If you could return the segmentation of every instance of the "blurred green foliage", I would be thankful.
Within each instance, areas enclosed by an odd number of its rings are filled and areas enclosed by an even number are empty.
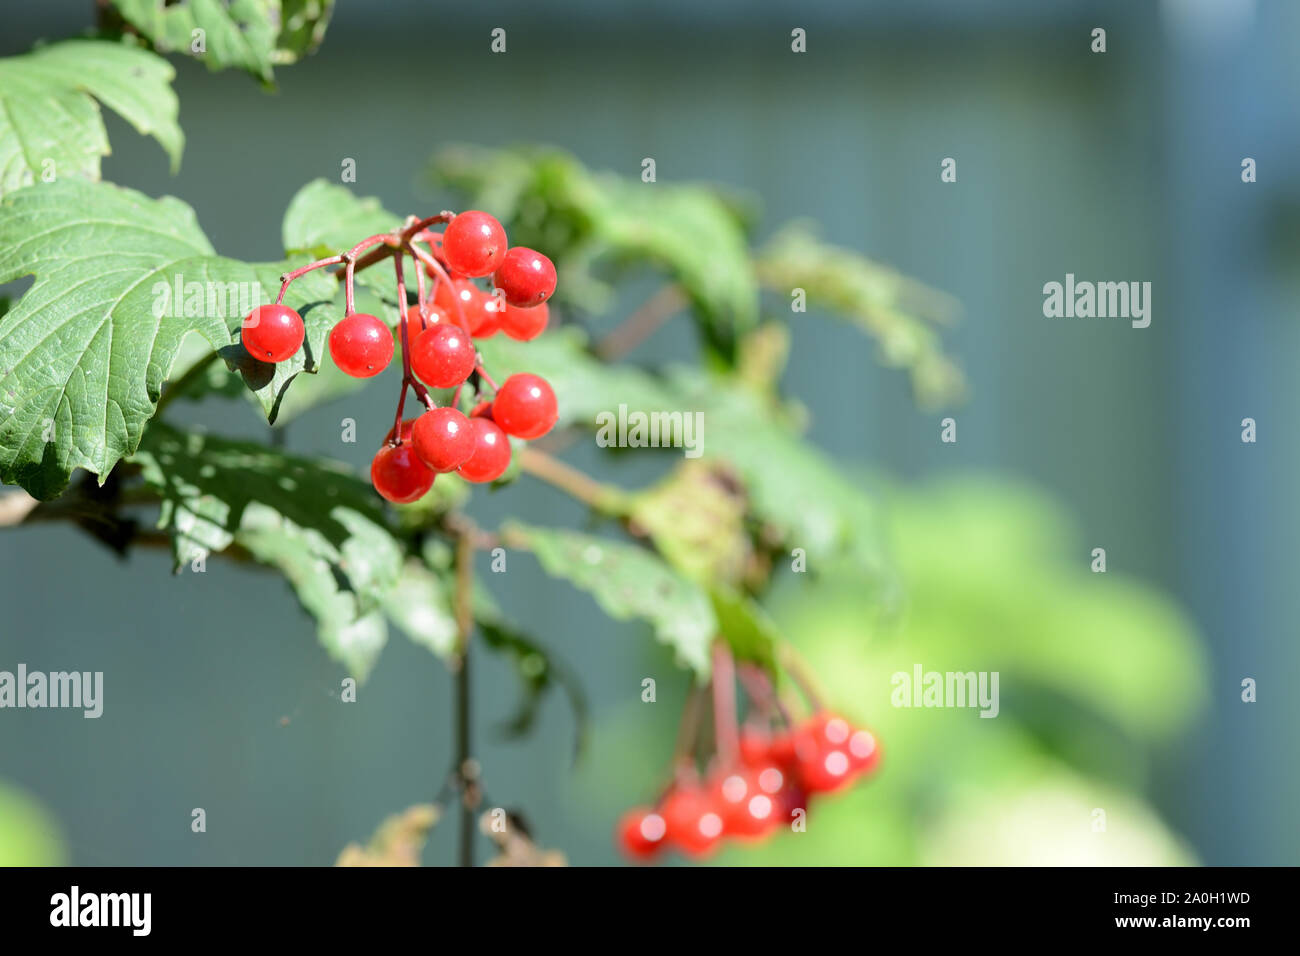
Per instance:
[[[57,866],[67,864],[67,855],[59,829],[53,818],[32,798],[0,780],[0,867],[19,866]]]
[[[884,492],[888,547],[907,599],[897,614],[885,616],[852,576],[786,574],[769,600],[775,622],[811,665],[831,706],[876,732],[884,751],[881,766],[869,781],[811,807],[806,833],[785,833],[760,846],[732,849],[714,859],[717,863],[764,865],[1174,865],[1194,862],[1189,850],[1141,799],[1145,750],[1185,725],[1206,697],[1204,655],[1184,614],[1153,590],[1114,573],[1091,574],[1087,555],[1059,508],[1037,491],[990,478],[968,478]],[[595,730],[590,760],[571,788],[575,812],[607,817],[655,790],[673,747],[662,723],[643,720],[633,704]],[[925,671],[998,671],[1001,708],[997,718],[981,718],[974,709],[893,707],[891,676],[920,664]],[[1105,831],[1093,832],[1097,809],[1104,812]]]

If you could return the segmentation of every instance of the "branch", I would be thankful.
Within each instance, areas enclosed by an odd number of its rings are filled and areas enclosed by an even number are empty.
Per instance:
[[[687,304],[685,297],[678,285],[668,284],[661,288],[635,312],[598,342],[594,347],[594,352],[597,357],[607,361],[612,361],[629,353]]]
[[[521,470],[557,488],[601,514],[617,517],[625,516],[629,509],[628,494],[617,487],[599,482],[578,469],[535,448],[525,448],[518,455]]]

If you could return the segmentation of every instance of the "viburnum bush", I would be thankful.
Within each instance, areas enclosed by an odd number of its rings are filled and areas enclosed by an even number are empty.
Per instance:
[[[876,504],[860,483],[802,437],[807,414],[779,385],[800,325],[835,317],[877,339],[884,364],[907,371],[921,403],[935,408],[960,394],[960,376],[939,349],[935,321],[953,310],[946,298],[796,224],[756,246],[750,206],[724,189],[594,173],[559,149],[446,147],[432,161],[429,182],[464,198],[463,212],[401,218],[344,185],[313,180],[291,199],[281,224],[284,258],[251,263],[217,253],[188,205],[99,181],[99,156],[108,150],[95,99],[157,139],[177,162],[182,140],[166,54],[206,15],[211,38],[208,65],[243,67],[262,79],[318,43],[325,24],[306,15],[259,21],[260,6],[236,7],[103,3],[99,35],[0,61],[0,98],[21,85],[27,109],[0,111],[0,142],[25,143],[0,170],[0,283],[31,280],[0,303],[0,480],[7,484],[0,521],[13,526],[65,520],[121,555],[164,546],[181,574],[202,570],[214,554],[281,573],[346,679],[365,680],[394,626],[444,661],[453,675],[452,765],[435,803],[459,805],[462,864],[475,861],[475,814],[490,808],[474,741],[468,672],[476,652],[500,655],[515,667],[524,696],[511,730],[526,732],[546,691],[566,693],[583,736],[582,673],[555,660],[473,573],[476,554],[529,552],[543,571],[588,593],[612,619],[635,621],[671,652],[687,689],[675,750],[648,805],[627,811],[613,838],[631,858],[648,859],[670,848],[696,858],[730,839],[740,845],[794,829],[820,799],[872,773],[882,751],[863,714],[841,712],[851,701],[831,701],[764,605],[782,577],[845,573],[889,602],[894,581],[876,530]],[[375,449],[367,475],[326,455],[288,452],[282,439],[286,423],[345,399],[397,362],[402,370],[391,430],[359,439]],[[591,522],[581,531],[512,517],[485,528],[476,517],[475,486],[506,487],[524,474],[581,503]],[[180,421],[181,403],[247,400],[276,431],[264,441],[218,436]],[[578,469],[561,455],[579,441],[612,456],[656,457],[670,466],[635,489]],[[340,862],[410,860],[436,809],[402,815],[367,849],[351,846]],[[691,365],[627,361],[662,324],[689,322],[699,354]],[[45,104],[79,126],[54,139],[29,124]],[[679,442],[652,442],[628,414],[658,414]],[[502,845],[501,862],[552,860],[523,837]],[[659,287],[638,309],[626,308],[629,290],[651,277]],[[683,455],[687,420],[708,423]]]

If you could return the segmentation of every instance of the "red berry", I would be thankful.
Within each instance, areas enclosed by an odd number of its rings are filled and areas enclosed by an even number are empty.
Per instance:
[[[770,741],[768,751],[768,756],[771,761],[782,766],[792,766],[796,759],[795,754],[794,737],[792,733],[786,732],[773,735]]]
[[[666,831],[666,824],[663,817],[652,809],[647,807],[637,807],[626,812],[620,820],[617,829],[617,838],[622,850],[631,857],[638,859],[645,859],[654,855],[662,848]]]
[[[855,773],[864,773],[872,770],[879,761],[880,755],[880,749],[874,736],[868,731],[860,729],[855,731],[851,734],[846,748],[852,769]]]
[[[795,732],[794,746],[797,774],[802,787],[812,793],[829,792],[839,789],[853,779],[851,763],[847,750],[828,741],[824,732],[824,722],[814,719]]]
[[[500,329],[510,338],[521,341],[529,341],[537,337],[547,326],[549,315],[549,307],[544,303],[527,309],[507,304],[500,318]]]
[[[479,402],[472,410],[470,417],[481,417],[492,421],[492,403],[488,401]]]
[[[558,415],[556,398],[549,384],[541,376],[525,373],[510,375],[497,392],[493,402],[493,419],[507,434],[526,439],[535,439],[547,433],[555,423]]]
[[[507,239],[505,231],[498,220],[489,214],[478,210],[471,210],[456,215],[446,227],[443,237],[443,254],[450,269],[471,277],[479,277],[491,274],[497,267],[507,249]]]
[[[503,299],[490,293],[483,293],[482,308],[483,319],[472,334],[476,338],[489,338],[497,334],[501,328],[501,322],[504,312],[507,307]]]
[[[363,378],[380,374],[392,359],[394,348],[393,336],[387,325],[375,316],[364,313],[353,313],[336,324],[329,335],[329,348],[332,359],[338,368],[349,376]]]
[[[471,280],[464,278],[454,278],[451,283],[443,282],[439,283],[434,294],[434,304],[443,309],[452,322],[460,325],[473,335],[487,318],[485,311],[486,298],[483,292]]]
[[[771,746],[771,735],[765,731],[747,727],[741,730],[739,738],[739,752],[741,761],[745,764],[751,766],[766,763],[769,759],[769,754]]]
[[[405,321],[408,340],[408,344],[413,344],[416,338],[428,326],[449,321],[445,312],[440,306],[429,305],[422,323],[418,304],[409,307],[405,316]]]
[[[417,337],[410,351],[411,369],[427,385],[437,388],[452,387],[463,383],[475,367],[477,353],[469,335],[459,326],[446,323],[439,323],[429,327]]]
[[[429,490],[434,481],[435,474],[418,459],[411,444],[405,443],[399,445],[382,447],[372,460],[371,471],[372,484],[381,496],[394,503],[407,503],[417,500]]]
[[[301,316],[294,309],[278,304],[269,304],[255,307],[243,320],[241,334],[242,344],[251,355],[261,361],[275,363],[285,361],[296,353],[303,343],[305,331]]]
[[[724,827],[722,817],[708,795],[698,787],[690,786],[675,788],[663,802],[660,811],[666,825],[666,838],[688,855],[697,856],[706,854],[715,846],[722,835]]]
[[[406,419],[401,424],[401,441],[404,443],[411,443],[413,436],[413,427],[416,419]],[[385,438],[385,444],[396,444],[395,437],[395,426],[390,428]]]
[[[815,736],[821,744],[836,748],[843,748],[847,743],[853,729],[845,719],[835,714],[823,711],[812,717],[805,725],[806,730]]]
[[[484,483],[496,480],[509,466],[511,455],[510,443],[504,431],[491,420],[480,417],[470,417],[469,424],[474,440],[474,451],[470,458],[458,468],[459,475],[470,482]]]
[[[741,837],[757,837],[767,832],[777,820],[777,804],[772,793],[764,792],[759,783],[758,774],[750,770],[738,769],[722,775],[716,783],[716,798],[726,833]]]
[[[412,444],[417,455],[423,463],[436,472],[452,472],[466,462],[475,451],[474,440],[468,419],[454,407],[439,407],[428,411],[416,420],[413,431]]]
[[[556,271],[550,259],[540,253],[524,247],[513,247],[507,251],[494,277],[495,286],[502,289],[509,304],[518,307],[533,307],[545,302],[555,290],[557,280]]]

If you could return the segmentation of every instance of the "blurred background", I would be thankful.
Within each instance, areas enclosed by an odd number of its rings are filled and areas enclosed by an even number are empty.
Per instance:
[[[809,407],[811,439],[879,492],[909,605],[903,626],[881,634],[853,582],[783,580],[772,602],[776,616],[825,678],[838,706],[881,732],[887,763],[878,778],[826,805],[826,825],[726,862],[1295,864],[1300,861],[1296,618],[1297,447],[1285,425],[1297,404],[1300,201],[1300,6],[1285,1],[816,3],[812,2],[480,4],[342,2],[319,54],[277,72],[278,91],[174,58],[187,146],[177,176],[158,147],[110,115],[105,180],[189,201],[218,251],[249,260],[280,256],[280,215],[299,186],[356,159],[356,191],[400,212],[438,210],[457,201],[422,176],[429,156],[447,143],[554,143],[592,167],[635,177],[649,155],[662,181],[703,180],[732,186],[758,203],[760,240],[790,218],[817,220],[824,235],[956,296],[964,318],[944,339],[970,379],[970,401],[937,414],[916,409],[905,375],[879,367],[872,343],[850,328],[798,315],[785,388]],[[433,655],[394,635],[354,706],[339,706],[337,668],[279,577],[211,560],[206,574],[171,576],[166,555],[139,553],[124,564],[70,528],[45,525],[0,534],[0,668],[103,670],[106,713],[7,711],[0,715],[0,861],[94,864],[328,864],[389,814],[433,796],[450,764],[450,680]],[[477,733],[490,801],[523,812],[539,842],[584,865],[616,862],[610,831],[622,808],[651,798],[664,772],[687,679],[635,624],[616,622],[521,558],[497,596],[581,677],[594,718],[590,748],[572,767],[573,713],[553,694],[528,740],[506,741],[496,730],[513,709],[514,677],[485,656],[476,670]],[[930,670],[1002,670],[1002,717],[890,708],[888,674],[918,662]],[[1070,271],[1081,279],[1151,281],[1154,318],[1145,331],[1116,320],[1045,320],[1041,287]],[[373,448],[339,443],[339,419],[355,417],[361,436],[387,429],[393,390],[379,385],[297,419],[283,431],[289,448],[367,464]],[[88,27],[90,3],[9,4],[0,56]],[[581,510],[527,478],[473,505],[485,524],[506,513],[574,524]],[[183,412],[227,436],[265,433],[250,406],[220,402]],[[693,355],[693,331],[678,320],[634,354],[645,363]],[[453,833],[436,828],[424,861],[451,862]],[[606,317],[612,327],[656,287],[647,280]],[[658,470],[630,460],[615,477],[633,486]],[[658,677],[659,704],[649,711],[638,696],[643,675]],[[957,417],[958,443],[938,442],[940,417]],[[1092,548],[1107,549],[1108,574],[1089,575]],[[1090,832],[1091,808],[1107,810],[1106,840]],[[489,54],[489,31],[507,29],[508,53]],[[807,29],[808,54],[789,52],[793,27]],[[957,184],[939,182],[942,158],[957,158]],[[1090,53],[1090,30],[1107,29],[1107,53]],[[1260,681],[1258,703],[1240,702],[1245,677]],[[206,809],[208,833],[190,832],[191,808]],[[1258,422],[1258,443],[1240,442],[1242,418]],[[1242,158],[1257,160],[1258,183],[1242,184]],[[597,463],[595,449],[576,449],[575,463]]]

